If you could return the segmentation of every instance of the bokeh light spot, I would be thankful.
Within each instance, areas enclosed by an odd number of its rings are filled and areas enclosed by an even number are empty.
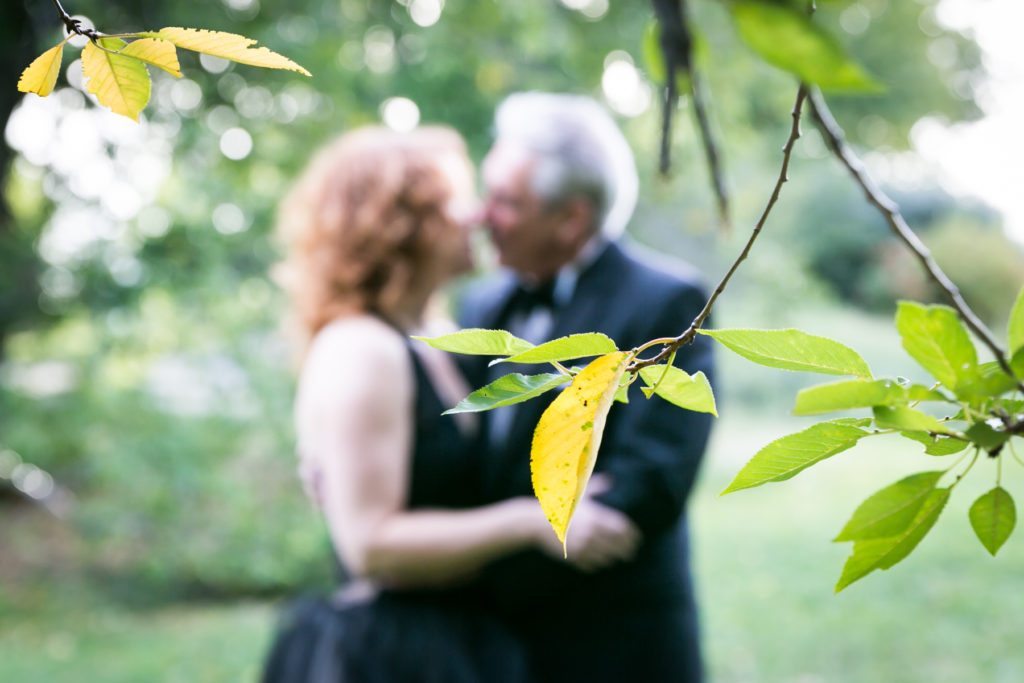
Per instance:
[[[249,156],[253,147],[253,141],[251,135],[244,129],[236,127],[229,129],[222,134],[220,140],[220,149],[223,155],[228,158],[234,160],[242,160]]]
[[[393,97],[384,101],[380,108],[381,117],[387,127],[400,132],[407,132],[416,127],[420,119],[420,111],[416,103],[406,97]]]

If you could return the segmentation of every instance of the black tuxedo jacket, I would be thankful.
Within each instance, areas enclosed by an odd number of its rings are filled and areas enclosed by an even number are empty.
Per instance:
[[[645,539],[635,559],[592,574],[584,574],[535,550],[497,561],[484,572],[483,583],[497,610],[519,629],[537,658],[539,680],[649,680],[694,681],[700,679],[695,612],[690,579],[684,506],[695,478],[709,434],[711,416],[678,409],[658,397],[646,400],[636,383],[631,389],[627,406],[616,402],[609,416],[594,471],[610,474],[613,488],[598,500],[624,512],[638,525]],[[649,257],[641,258],[614,242],[579,277],[570,303],[555,312],[550,337],[593,331],[605,333],[626,350],[658,337],[675,336],[685,330],[707,300],[691,268],[672,261],[656,266]],[[553,392],[518,406],[504,448],[488,450],[486,437],[481,440],[480,483],[482,504],[532,494],[529,457],[533,428],[554,397]],[[461,326],[493,328],[501,323],[516,284],[513,275],[506,273],[468,287],[461,304]],[[712,379],[710,340],[699,335],[695,343],[679,349],[675,364],[691,374],[701,370]],[[466,377],[476,388],[488,383],[487,357],[460,357]],[[539,366],[519,366],[507,370],[532,373],[547,371]],[[488,413],[484,413],[483,432],[487,433]]]

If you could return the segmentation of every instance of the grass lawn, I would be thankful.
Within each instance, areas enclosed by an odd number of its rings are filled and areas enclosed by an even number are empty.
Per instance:
[[[1020,577],[1024,572],[1024,547],[1017,532],[996,560],[988,556],[975,539],[966,519],[966,507],[991,482],[992,463],[978,462],[975,483],[966,478],[933,532],[908,560],[889,571],[875,573],[837,596],[831,591],[847,552],[847,545],[829,542],[858,502],[879,487],[910,472],[934,468],[940,462],[895,439],[870,441],[787,482],[721,497],[717,495],[747,456],[773,437],[798,429],[800,423],[782,416],[777,422],[748,421],[734,415],[721,420],[692,510],[697,576],[702,602],[705,645],[712,682],[872,683],[1013,682],[1024,680],[1024,652],[1021,648]],[[0,593],[0,681],[180,682],[254,681],[270,629],[274,609],[267,604],[182,604],[138,609],[104,599],[86,583],[51,582],[24,585],[16,592]],[[1009,489],[1023,490],[1024,471],[1014,464],[1003,475]]]
[[[100,599],[91,586],[52,582],[48,585],[22,588],[13,604],[0,606],[0,681],[27,683],[66,683],[77,682],[116,683],[162,682],[173,683],[208,683],[255,680],[270,627],[273,611],[265,604],[180,604],[158,608],[132,609]]]
[[[705,649],[713,682],[861,683],[1018,682],[1024,680],[1024,650],[1021,644],[1020,578],[1024,572],[1024,544],[1018,529],[995,559],[987,554],[975,537],[966,516],[970,503],[994,483],[995,466],[979,460],[970,476],[961,482],[935,528],[908,559],[888,571],[876,572],[834,596],[833,587],[851,546],[830,542],[863,497],[910,473],[944,468],[949,458],[925,457],[915,445],[896,436],[872,439],[788,481],[718,497],[734,473],[762,444],[809,423],[781,417],[776,425],[723,418],[693,508],[696,563],[702,605]],[[1004,466],[1003,485],[1012,492],[1024,491],[1024,470],[1012,461]]]

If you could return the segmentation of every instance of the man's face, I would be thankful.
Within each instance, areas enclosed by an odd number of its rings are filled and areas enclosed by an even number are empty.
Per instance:
[[[483,175],[486,196],[484,205],[483,220],[498,252],[501,264],[525,275],[538,279],[545,279],[552,276],[564,262],[564,247],[559,244],[559,228],[564,218],[561,211],[551,207],[532,190],[530,181],[534,163],[529,154],[521,149],[503,144],[499,141],[484,160]]]

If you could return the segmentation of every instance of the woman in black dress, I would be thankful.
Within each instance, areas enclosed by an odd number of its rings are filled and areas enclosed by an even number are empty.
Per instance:
[[[408,339],[423,326],[430,301],[440,285],[471,267],[467,225],[474,206],[472,170],[461,137],[446,128],[425,128],[406,134],[370,127],[340,137],[313,160],[281,208],[280,228],[289,252],[279,274],[291,298],[305,349],[296,403],[300,468],[307,491],[320,506],[347,579],[336,596],[298,602],[286,619],[269,655],[264,675],[266,683],[412,683],[513,682],[530,680],[517,644],[474,599],[472,576],[491,559],[534,546],[560,557],[562,551],[534,499],[521,498],[474,508],[476,457],[472,415],[442,416],[442,412],[468,392],[449,357]],[[574,561],[594,567],[631,553],[637,538],[610,513],[592,543],[576,552]]]

